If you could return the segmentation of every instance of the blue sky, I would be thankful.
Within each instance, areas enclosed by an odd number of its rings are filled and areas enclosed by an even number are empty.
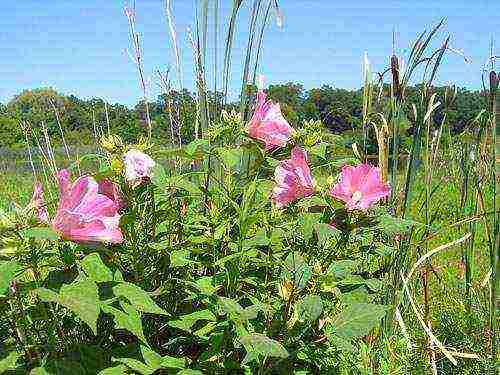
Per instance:
[[[480,72],[489,50],[490,38],[496,38],[500,47],[500,0],[387,1],[287,0],[280,1],[284,17],[284,27],[279,30],[273,22],[266,33],[260,71],[267,77],[267,83],[298,82],[309,88],[326,84],[344,88],[359,87],[361,79],[361,57],[366,50],[375,70],[383,70],[392,49],[392,30],[396,28],[399,51],[404,54],[409,44],[424,28],[428,28],[442,17],[447,17],[445,32],[452,34],[452,47],[463,49],[472,62],[467,65],[459,56],[449,55],[440,77],[440,83],[453,82],[461,86],[480,88],[481,81]],[[0,101],[5,102],[24,89],[50,86],[63,93],[85,97],[100,97],[108,101],[133,105],[141,95],[134,66],[124,50],[129,46],[127,22],[123,12],[124,1],[106,0],[3,0],[0,4]],[[145,70],[150,82],[150,97],[154,97],[159,93],[152,76],[155,70],[173,66],[173,54],[162,0],[137,0],[137,27],[143,42]],[[194,23],[194,0],[171,0],[180,41],[185,87],[193,89],[193,54],[187,41],[187,28]],[[249,10],[252,0],[244,0],[237,32],[230,96],[236,96],[239,92],[244,49],[247,36]],[[232,0],[220,0],[221,20],[227,17]],[[225,28],[221,26],[220,35],[225,35]]]

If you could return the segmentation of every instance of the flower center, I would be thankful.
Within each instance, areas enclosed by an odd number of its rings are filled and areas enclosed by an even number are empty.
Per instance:
[[[352,199],[354,203],[358,203],[361,199],[362,197],[362,193],[360,191],[356,190],[357,191],[354,191],[352,195]]]

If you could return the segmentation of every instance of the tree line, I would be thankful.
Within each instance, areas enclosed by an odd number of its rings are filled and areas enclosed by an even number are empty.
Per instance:
[[[118,103],[110,104],[99,98],[82,99],[72,95],[63,95],[50,88],[39,88],[24,91],[5,104],[0,104],[0,147],[16,148],[25,146],[25,138],[22,124],[28,124],[36,130],[46,129],[49,136],[56,143],[61,140],[59,124],[63,129],[67,143],[74,145],[86,145],[94,143],[96,133],[109,127],[113,133],[122,137],[125,141],[132,142],[145,133],[147,122],[145,114],[145,101],[140,101],[132,108]],[[301,127],[304,121],[319,120],[334,134],[362,128],[362,89],[348,90],[325,85],[319,88],[305,90],[301,84],[291,82],[268,86],[267,93],[271,99],[280,103],[284,115],[294,127]],[[194,125],[197,120],[196,94],[186,90],[159,95],[154,101],[148,102],[151,120],[153,125],[153,138],[164,145],[172,141],[170,110],[175,110],[179,121],[175,124],[184,143],[191,141],[194,133]],[[459,133],[471,125],[471,121],[486,105],[486,97],[483,92],[459,88],[454,102],[449,110],[446,122],[451,134]],[[210,108],[222,105],[222,94],[209,93],[207,100]],[[419,86],[408,88],[406,95],[408,104],[419,100]],[[389,86],[381,89],[381,100],[377,100],[378,105],[388,105]],[[446,87],[433,87],[442,103]],[[433,121],[437,124],[443,119],[443,110],[436,110]],[[235,102],[224,105],[227,110],[239,108],[239,103]],[[406,127],[406,133],[411,134],[411,119]],[[255,86],[248,89],[254,94]]]

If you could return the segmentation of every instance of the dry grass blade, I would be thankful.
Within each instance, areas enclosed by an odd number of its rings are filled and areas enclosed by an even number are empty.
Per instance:
[[[401,329],[401,331],[403,335],[407,341],[407,347],[410,351],[411,350],[416,346],[412,343],[411,338],[408,333],[408,331],[405,324],[398,306],[395,311],[395,318],[399,325]]]
[[[453,356],[437,338],[432,332],[430,328],[426,325],[412,297],[408,287],[407,281],[404,276],[402,271],[400,275],[401,277],[404,291],[408,298],[411,306],[420,324],[428,336],[430,340],[436,347],[440,349],[443,354],[456,366],[458,364],[456,360]]]
[[[173,47],[175,56],[175,64],[177,72],[180,92],[182,89],[183,85],[182,80],[182,68],[180,60],[180,54],[178,44],[177,35],[174,24],[174,21],[171,8],[171,4],[170,0],[165,0],[165,10],[168,22],[169,29],[171,37],[173,43]]]
[[[417,260],[414,264],[410,270],[407,275],[407,280],[410,280],[416,270],[428,259],[438,253],[449,248],[457,245],[465,241],[471,237],[472,233],[468,233],[460,238],[456,240],[442,245],[428,252]]]

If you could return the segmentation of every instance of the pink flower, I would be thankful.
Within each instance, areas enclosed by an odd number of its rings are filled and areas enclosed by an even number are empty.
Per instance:
[[[119,210],[125,207],[126,205],[119,192],[117,187],[110,179],[104,179],[98,182],[98,193],[104,195],[113,201],[117,206]]]
[[[65,239],[80,243],[94,244],[101,243],[121,243],[124,239],[119,225],[120,215],[117,213],[119,208],[117,203],[103,194],[99,192],[99,185],[91,176],[84,176],[79,178],[71,185],[69,171],[64,169],[58,173],[59,188],[60,192],[59,201],[59,205],[56,214],[51,223],[52,227]]]
[[[44,193],[43,186],[38,180],[34,186],[33,194],[30,202],[29,207],[34,209],[36,213],[36,216],[39,221],[43,223],[49,223],[49,216],[46,205],[44,199]]]
[[[391,190],[389,185],[381,180],[379,168],[366,164],[361,164],[357,166],[343,166],[340,178],[338,183],[333,186],[330,192],[331,196],[345,202],[347,210],[366,210],[381,199],[390,195]]]
[[[266,95],[263,90],[259,90],[257,97],[257,103],[255,111],[248,125],[248,130],[250,137],[264,142],[266,151],[285,146],[290,140],[291,134],[293,130],[281,113],[280,105],[266,99]]]
[[[156,164],[154,160],[148,155],[142,152],[135,149],[131,149],[124,155],[125,173],[125,179],[134,187],[138,186],[144,181],[150,179],[152,176],[152,171]]]
[[[281,162],[279,166],[276,167],[275,174],[275,185],[273,189],[272,198],[278,208],[281,208],[300,198],[309,196],[314,193],[314,183],[307,161],[307,156],[306,152],[296,145],[292,151],[291,158]]]

